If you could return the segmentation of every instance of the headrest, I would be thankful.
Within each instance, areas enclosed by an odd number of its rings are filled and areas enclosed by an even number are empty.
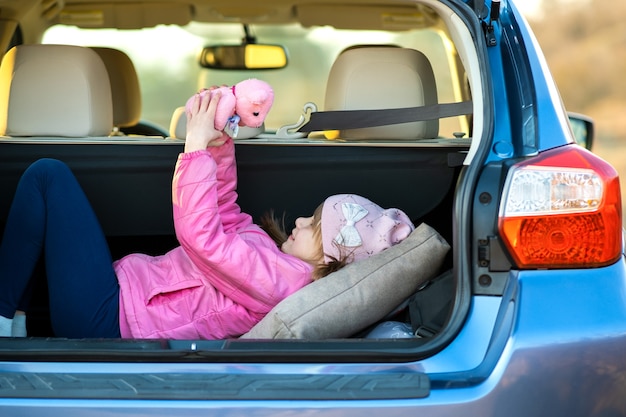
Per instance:
[[[182,106],[175,109],[173,113],[172,117],[170,121],[169,132],[170,137],[178,139],[186,139],[186,119],[185,108],[186,107]]]
[[[21,45],[13,48],[6,53],[0,66],[0,135],[13,136],[58,136],[67,137],[106,136],[111,132],[113,124],[111,91],[107,71],[100,57],[91,49],[79,46],[59,45]]]
[[[184,105],[175,109],[170,122],[169,131],[170,137],[184,140],[186,137],[186,130],[187,120]],[[240,125],[237,137],[234,139],[246,139],[255,137],[265,131],[265,125],[264,123],[258,128],[254,128]]]
[[[416,50],[397,47],[374,46],[368,47],[349,48],[340,54],[331,68],[326,90],[325,111],[346,110],[366,110],[414,107],[437,104],[437,94],[434,74],[431,64],[424,54]],[[411,139],[434,138],[438,136],[439,124],[437,120],[340,131],[340,137],[347,139]]]
[[[134,126],[140,121],[142,108],[141,93],[139,81],[134,64],[128,55],[122,51],[117,49],[102,47],[92,47],[103,61],[108,73],[111,87],[113,106],[113,124],[117,127],[123,127]]]

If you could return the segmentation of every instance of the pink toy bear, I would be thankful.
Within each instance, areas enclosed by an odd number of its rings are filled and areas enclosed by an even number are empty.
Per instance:
[[[201,96],[207,94],[212,94],[217,91],[221,91],[221,97],[216,111],[215,122],[215,128],[219,130],[225,130],[232,137],[237,136],[238,126],[244,126],[256,128],[260,127],[263,123],[273,103],[274,95],[273,90],[270,85],[263,81],[256,79],[249,79],[240,82],[231,87],[221,87],[211,90],[204,90],[200,92]],[[188,112],[193,100],[193,96],[187,101],[186,108]]]

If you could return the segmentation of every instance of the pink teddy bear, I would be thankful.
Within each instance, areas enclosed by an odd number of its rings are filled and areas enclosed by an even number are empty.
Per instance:
[[[229,136],[236,137],[239,126],[243,126],[257,128],[262,125],[273,103],[274,95],[273,90],[269,84],[263,81],[256,79],[249,79],[240,82],[231,87],[221,87],[211,90],[204,90],[199,93],[202,96],[220,91],[221,95],[216,111],[215,120],[215,128],[227,132]],[[193,96],[187,101],[186,110],[189,111],[194,98]]]

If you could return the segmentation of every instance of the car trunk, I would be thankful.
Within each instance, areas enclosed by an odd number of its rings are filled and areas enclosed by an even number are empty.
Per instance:
[[[469,142],[449,140],[398,143],[339,142],[308,140],[269,141],[254,139],[238,141],[236,148],[239,182],[238,191],[240,206],[257,220],[271,208],[278,216],[284,213],[286,227],[290,229],[296,217],[309,215],[329,194],[354,193],[368,197],[382,206],[402,208],[418,226],[422,221],[437,230],[454,249],[452,211],[455,189]],[[3,143],[0,183],[3,198],[0,202],[0,218],[4,224],[17,180],[28,164],[39,158],[50,157],[64,160],[74,171],[93,206],[108,238],[114,260],[135,251],[157,256],[176,246],[171,211],[171,179],[177,156],[183,149],[181,142],[169,139],[112,139],[88,142],[67,140],[43,141],[16,140]],[[199,349],[209,352],[232,354],[257,358],[277,351],[306,352],[308,360],[328,360],[330,352],[343,356],[355,350],[376,356],[393,349],[397,354],[399,346],[406,348],[406,353],[414,355],[428,339],[375,341],[362,339],[360,333],[347,340],[319,341],[135,341],[65,343],[60,340],[41,339],[13,341],[23,347],[12,351],[21,358],[27,352],[47,358],[70,355],[74,360],[76,352],[87,361],[95,349],[101,359],[103,352],[115,353],[117,358],[134,358],[137,352],[153,351],[158,358],[191,358],[179,352]],[[44,268],[41,264],[36,273],[36,286],[28,324],[29,336],[39,338],[53,337],[48,315]],[[447,257],[441,272],[452,269],[452,250]],[[210,354],[193,359],[203,361],[216,359]],[[450,291],[448,301],[455,296]]]

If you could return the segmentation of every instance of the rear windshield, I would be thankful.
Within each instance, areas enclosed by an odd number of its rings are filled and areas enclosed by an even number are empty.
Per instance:
[[[329,26],[306,28],[294,24],[286,26],[256,25],[253,30],[258,40],[264,43],[284,45],[287,49],[289,62],[285,69],[256,71],[232,71],[203,69],[198,64],[198,55],[202,47],[208,44],[234,44],[240,41],[243,27],[238,24],[203,24],[195,23],[185,27],[163,26],[139,30],[92,30],[60,25],[50,28],[43,39],[44,43],[78,44],[85,46],[107,46],[123,50],[131,57],[139,77],[143,101],[142,118],[167,129],[174,109],[199,89],[213,85],[232,85],[246,78],[260,78],[270,83],[275,91],[276,101],[266,121],[266,129],[271,130],[297,122],[302,113],[305,103],[312,102],[322,111],[324,104],[327,78],[332,64],[341,52],[356,45],[390,45],[417,49],[427,55],[435,74],[439,103],[457,102],[469,96],[465,72],[452,41],[438,26],[396,32],[335,29]],[[454,132],[467,132],[467,122],[461,118],[447,118],[440,121],[442,137],[453,137]]]

